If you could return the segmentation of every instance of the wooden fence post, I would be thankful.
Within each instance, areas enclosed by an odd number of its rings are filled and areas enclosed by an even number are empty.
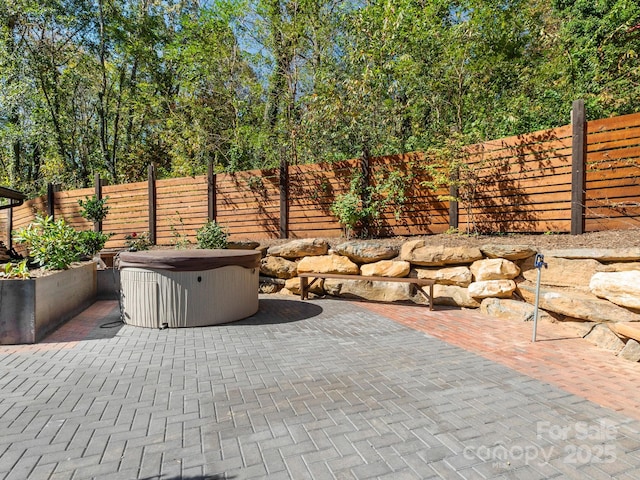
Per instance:
[[[156,244],[157,223],[156,212],[156,174],[154,165],[150,164],[148,168],[148,213],[149,235],[149,240],[152,245]]]
[[[368,149],[366,147],[363,149],[363,153],[360,164],[362,179],[361,201],[363,210],[366,210],[369,205],[370,168],[370,158]],[[362,233],[366,239],[369,235],[369,218],[363,218]]]
[[[7,211],[7,242],[6,244],[8,249],[11,250],[13,247],[12,242],[13,220],[13,208],[8,208]]]
[[[214,167],[213,162],[209,162],[208,168],[207,181],[208,215],[208,221],[216,222],[217,212],[216,182],[217,177],[214,171]]]
[[[47,186],[47,215],[52,217],[55,221],[55,199],[54,192],[56,191],[54,186],[51,182]]]
[[[459,205],[457,200],[459,192],[458,190],[459,170],[457,167],[456,169],[452,174],[449,194],[451,198],[449,201],[449,225],[450,229],[459,229]]]
[[[281,239],[287,239],[289,234],[288,215],[289,206],[288,203],[289,178],[288,171],[288,163],[284,149],[281,153],[279,173],[279,183],[280,203],[279,207],[280,211],[280,228],[279,235]]]
[[[585,171],[587,152],[587,143],[586,118],[584,100],[580,99],[573,102],[571,115],[572,127],[572,184],[571,207],[571,234],[576,235],[584,233],[585,229]]]
[[[102,184],[99,172],[94,174],[94,184],[95,196],[97,200],[102,200]],[[94,222],[93,226],[94,232],[102,232],[102,221],[98,222]]]

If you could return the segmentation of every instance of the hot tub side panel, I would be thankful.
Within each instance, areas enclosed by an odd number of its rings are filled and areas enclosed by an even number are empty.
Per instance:
[[[225,266],[219,268],[197,272],[177,272],[161,270],[126,268],[121,271],[123,310],[126,323],[140,326],[158,328],[166,326],[171,328],[205,326],[236,321],[253,315],[258,309],[258,269],[252,269],[236,266]]]

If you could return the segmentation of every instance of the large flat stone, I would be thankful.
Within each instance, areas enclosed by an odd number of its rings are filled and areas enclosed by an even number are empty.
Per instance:
[[[629,308],[640,309],[640,271],[634,270],[635,271],[611,272],[599,272],[594,274],[591,278],[589,285],[591,292],[597,296],[608,300],[618,305]]]
[[[267,251],[269,255],[282,257],[290,259],[296,259],[308,256],[326,255],[330,246],[326,241],[318,239],[299,239],[280,245],[270,247]]]
[[[623,341],[605,324],[598,324],[600,325],[595,325],[591,332],[584,337],[586,339],[597,346],[604,349],[613,351],[617,353],[623,349],[625,345]]]
[[[520,260],[528,258],[535,255],[537,252],[534,247],[527,245],[512,245],[488,244],[480,247],[480,249],[485,256],[489,258],[503,258],[509,260]]]
[[[286,279],[294,277],[297,271],[297,263],[282,257],[272,256],[267,256],[261,260],[260,269],[261,274],[271,277]]]
[[[552,312],[574,318],[596,322],[640,321],[640,315],[618,306],[608,301],[600,299],[594,295],[573,290],[565,289],[556,289],[540,288],[540,308]],[[529,303],[535,303],[535,283],[523,282],[518,285],[518,293]]]
[[[417,278],[434,280],[437,284],[446,285],[454,285],[462,287],[467,287],[473,281],[473,276],[469,268],[465,266],[460,266],[456,267],[448,267],[436,269],[416,268],[415,270]]]
[[[476,260],[470,267],[470,269],[473,274],[475,281],[514,279],[520,274],[520,268],[514,263],[509,260],[498,258],[491,259]]]
[[[499,298],[509,298],[516,289],[516,283],[512,280],[486,280],[484,281],[472,282],[468,288],[469,293],[471,296],[479,299],[482,298],[494,297]]]
[[[373,241],[357,241],[355,240],[341,243],[332,249],[334,253],[345,256],[349,258],[356,263],[363,264],[377,262],[381,260],[386,260],[391,259],[397,256],[399,252],[399,247],[377,243]]]
[[[581,287],[588,288],[590,279],[597,271],[601,265],[598,261],[591,259],[568,259],[560,257],[545,256],[544,260],[547,264],[547,267],[541,269],[541,285],[568,287]],[[534,268],[533,260],[528,260],[522,264],[522,276],[527,280],[533,282],[537,282],[538,269]]]
[[[323,255],[319,256],[308,256],[299,261],[297,268],[297,273],[325,273],[348,274],[359,274],[360,272],[359,267],[346,257],[339,255]]]
[[[464,308],[480,308],[480,302],[476,299],[469,295],[469,292],[467,288],[451,285],[440,285],[436,284],[434,287],[434,304],[453,306]]]
[[[412,293],[411,284],[406,283],[388,282],[384,282],[380,281],[372,282],[360,280],[325,279],[324,286],[325,292],[330,295],[351,298],[358,298],[367,300],[384,302],[405,301],[415,301],[419,303],[423,303],[419,296]]]
[[[476,247],[450,247],[427,245],[424,240],[412,240],[404,243],[400,250],[400,259],[407,261],[415,265],[426,266],[441,266],[470,263],[483,258],[482,252]]]
[[[549,249],[542,252],[545,256],[570,259],[594,259],[603,262],[617,262],[640,261],[640,248],[634,247],[632,248],[591,249],[582,248],[578,249]]]
[[[535,314],[535,307],[525,302],[511,299],[487,298],[482,300],[480,308],[481,312],[492,317],[500,319],[507,319],[519,321],[533,321]],[[550,322],[554,321],[553,317],[543,310],[539,308],[538,315],[538,319]]]
[[[395,277],[405,277],[409,274],[411,266],[409,262],[404,261],[382,260],[374,263],[362,265],[360,268],[362,276],[372,276]]]

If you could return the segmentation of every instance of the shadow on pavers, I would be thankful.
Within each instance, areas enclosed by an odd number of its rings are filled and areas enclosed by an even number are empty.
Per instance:
[[[242,320],[228,324],[229,325],[255,325],[274,324],[289,323],[311,318],[320,315],[324,310],[319,306],[305,301],[279,299],[261,298],[259,302],[259,309],[257,313],[252,316]]]

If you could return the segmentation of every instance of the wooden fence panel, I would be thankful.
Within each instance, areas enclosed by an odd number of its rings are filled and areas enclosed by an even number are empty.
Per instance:
[[[587,132],[586,199],[586,231],[598,231],[610,229],[640,228],[640,114],[633,114],[613,118],[598,120],[588,123]]]
[[[567,126],[489,142],[469,147],[468,171],[462,173],[476,189],[475,198],[469,202],[462,202],[460,210],[460,230],[476,227],[479,231],[488,233],[507,232],[523,232],[540,233],[550,231],[565,231],[571,220],[571,182],[572,178],[571,155],[571,129]]]
[[[139,235],[149,231],[148,216],[148,193],[147,182],[136,182],[127,184],[102,186],[103,198],[108,196],[107,204],[109,212],[103,223],[102,232],[113,234],[105,246],[105,248],[121,248],[126,244],[125,236],[135,233]]]
[[[353,172],[359,169],[359,160],[350,160],[350,161],[309,165],[297,165],[289,167],[289,237],[294,238],[305,238],[317,236],[336,237],[342,235],[342,229],[337,219],[331,212],[331,206],[338,195],[344,194],[348,191]]]
[[[157,245],[177,245],[182,242],[196,243],[196,231],[207,222],[208,209],[207,196],[207,176],[201,176],[170,179],[156,180],[156,192],[157,220],[156,241]]]
[[[216,188],[217,210],[216,219],[217,223],[229,229],[231,239],[245,239],[278,238],[280,225],[279,210],[279,178],[277,170],[253,170],[228,174],[218,174],[216,180]]]
[[[572,128],[568,126],[491,141],[464,148],[466,167],[461,169],[461,176],[475,186],[475,195],[470,202],[461,201],[457,211],[460,231],[475,223],[480,232],[572,232]],[[232,239],[278,238],[281,232],[280,173],[278,169],[258,170],[216,175],[214,195],[209,199],[207,176],[202,176],[156,181],[156,240],[159,245],[171,245],[184,238],[195,241],[195,232],[207,221],[210,201],[215,200],[216,221],[228,229]],[[640,228],[640,113],[588,122],[585,197],[585,229],[589,231],[617,228]],[[369,160],[369,183],[374,186],[392,171],[399,172],[406,188],[406,199],[402,205],[389,205],[370,228],[372,235],[386,236],[440,233],[448,229],[451,215],[457,213],[448,200],[449,190],[432,191],[424,186],[430,179],[425,166],[428,161],[421,152],[403,155],[373,158]],[[342,229],[330,208],[336,197],[348,190],[353,173],[362,171],[360,159],[329,164],[295,165],[288,167],[287,231],[290,238],[342,235]],[[108,196],[109,213],[102,226],[103,232],[113,234],[106,246],[110,248],[123,248],[126,234],[149,232],[149,183],[137,183],[102,187],[103,196]],[[54,213],[78,229],[90,229],[92,225],[81,217],[78,201],[94,194],[93,188],[53,193]],[[18,230],[34,220],[35,211],[47,212],[47,195],[27,201],[13,210],[13,227]],[[0,238],[7,238],[7,215],[0,217]]]

